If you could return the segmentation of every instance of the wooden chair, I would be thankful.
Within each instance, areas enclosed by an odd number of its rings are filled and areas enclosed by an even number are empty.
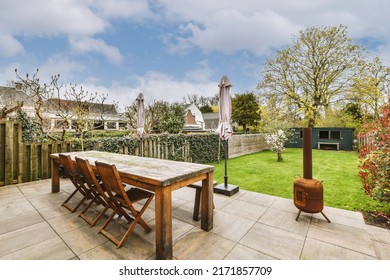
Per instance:
[[[88,160],[83,159],[76,156],[76,163],[79,170],[83,178],[83,180],[91,193],[91,200],[78,216],[82,217],[91,227],[96,225],[96,224],[106,212],[110,208],[114,209],[106,191],[103,189],[103,185],[99,181],[101,180],[96,176],[96,172],[93,169]],[[86,215],[87,210],[94,204],[106,206],[104,208],[93,220]]]
[[[74,163],[69,155],[59,154],[59,157],[64,171],[75,187],[75,189],[70,195],[61,205],[65,207],[73,213],[79,208],[90,195],[85,187],[84,183],[81,176],[77,169],[76,164]],[[74,196],[77,192],[82,193],[83,197],[76,206],[72,208],[72,207],[68,205],[68,203]]]
[[[193,188],[196,190],[195,197],[193,215],[193,220],[198,221],[199,221],[200,217],[199,219],[200,205],[201,201],[202,183],[202,181],[198,181],[187,186]],[[213,181],[213,186],[214,186],[218,183],[215,181]],[[213,206],[214,208],[214,203]]]
[[[106,190],[109,195],[111,203],[114,205],[114,211],[105,223],[100,230],[100,232],[120,248],[131,233],[137,224],[140,224],[146,232],[150,232],[152,230],[141,217],[154,197],[154,193],[149,192],[138,188],[133,187],[126,191],[121,179],[118,171],[115,165],[96,161],[95,164],[99,175]],[[112,220],[116,214],[120,214],[127,209],[132,214],[132,220],[126,232],[120,240],[111,235],[106,229],[108,225]],[[135,210],[133,203],[138,202],[146,199],[140,211]]]

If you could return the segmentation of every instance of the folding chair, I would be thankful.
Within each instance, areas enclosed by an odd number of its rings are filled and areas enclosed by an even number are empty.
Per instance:
[[[126,191],[124,185],[121,180],[119,173],[115,165],[96,161],[95,163],[98,173],[114,207],[114,211],[99,231],[101,233],[114,243],[120,248],[131,233],[137,224],[140,224],[146,232],[150,232],[152,230],[141,217],[154,197],[154,193],[149,192],[139,188],[133,187]],[[121,214],[126,210],[130,211],[132,220],[127,230],[121,239],[117,239],[106,230],[106,228],[116,214]],[[146,199],[140,211],[135,210],[133,203],[137,202]]]
[[[78,171],[77,170],[76,164],[74,163],[69,155],[59,154],[59,157],[63,168],[66,174],[69,178],[75,187],[76,188],[70,195],[62,204],[62,205],[73,213],[80,207],[89,196],[88,192],[84,185],[84,183]],[[84,196],[74,208],[73,208],[67,204],[74,196],[78,191],[80,193]]]
[[[91,200],[82,211],[79,215],[79,217],[83,218],[91,227],[96,225],[96,224],[111,206],[112,209],[110,200],[106,192],[102,188],[102,186],[97,177],[88,160],[83,159],[76,156],[75,160],[78,168],[82,176],[86,186],[91,194]],[[106,206],[104,208],[93,220],[86,215],[87,210],[94,204]]]

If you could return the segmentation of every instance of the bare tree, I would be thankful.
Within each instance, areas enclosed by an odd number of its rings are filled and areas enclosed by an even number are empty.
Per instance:
[[[45,109],[51,96],[52,91],[49,89],[54,85],[52,84],[57,82],[59,78],[59,75],[53,76],[49,84],[41,84],[38,77],[39,70],[38,68],[31,78],[28,73],[23,79],[18,73],[17,69],[14,69],[19,82],[22,84],[22,91],[30,98],[34,101],[34,114],[35,112],[34,122],[39,132],[37,137],[41,140],[47,138],[54,140],[59,140],[58,138],[50,133],[50,119],[44,117]]]
[[[117,104],[115,103],[110,105],[106,104],[107,96],[106,94],[91,93],[74,84],[70,84],[65,86],[59,84],[60,75],[52,76],[49,84],[41,84],[38,77],[38,68],[34,75],[30,78],[28,74],[23,79],[15,69],[18,80],[22,83],[22,89],[28,97],[34,101],[34,108],[35,116],[33,119],[40,132],[38,141],[47,138],[54,140],[64,140],[66,132],[71,129],[75,131],[75,135],[80,141],[82,149],[84,149],[84,135],[89,131],[102,128],[107,115],[117,114]],[[56,127],[62,129],[60,134],[52,129],[50,114],[56,118],[61,125]]]

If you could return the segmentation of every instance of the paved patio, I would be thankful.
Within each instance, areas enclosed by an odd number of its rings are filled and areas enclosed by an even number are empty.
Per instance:
[[[390,259],[390,231],[382,228],[366,225],[361,213],[326,207],[323,211],[332,222],[328,224],[321,214],[312,214],[302,213],[297,223],[295,219],[297,212],[292,200],[241,190],[232,197],[215,194],[214,228],[209,233],[200,229],[200,222],[192,221],[192,213],[195,190],[191,188],[183,188],[173,193],[173,220],[174,258],[182,260],[200,260],[211,259],[216,260],[235,259],[248,260],[271,259],[294,260],[302,259],[325,260]],[[123,247],[119,249],[105,237],[98,234],[99,224],[92,228],[75,213],[71,213],[61,205],[73,187],[68,179],[61,179],[61,193],[51,193],[50,180],[45,180],[12,186],[0,187],[0,259],[52,259],[56,260],[73,259],[93,260],[104,259],[129,259],[146,260],[155,258],[155,242],[154,231],[146,234],[139,225],[128,239]],[[154,201],[143,217],[154,230]],[[124,220],[116,219],[116,223],[111,227],[111,231],[124,232]]]

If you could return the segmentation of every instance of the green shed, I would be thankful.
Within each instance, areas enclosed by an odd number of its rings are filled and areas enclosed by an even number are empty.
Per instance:
[[[353,150],[353,136],[354,128],[348,128],[326,127],[322,127],[318,128],[312,128],[312,148],[315,149],[338,150]],[[292,128],[295,132],[295,136],[286,143],[285,147],[303,147],[303,128]]]

